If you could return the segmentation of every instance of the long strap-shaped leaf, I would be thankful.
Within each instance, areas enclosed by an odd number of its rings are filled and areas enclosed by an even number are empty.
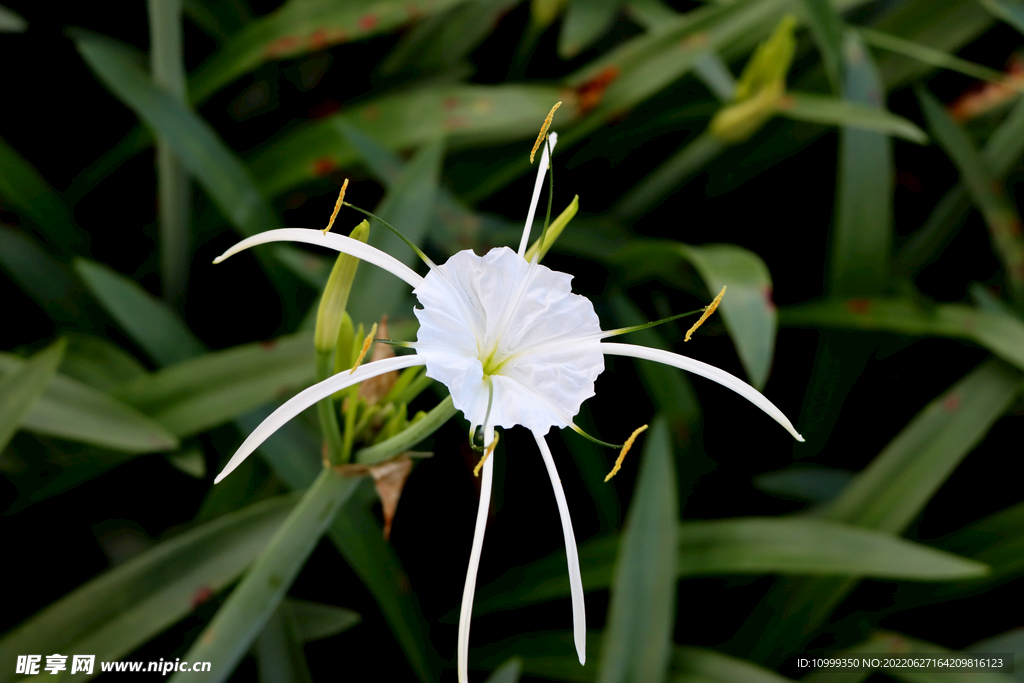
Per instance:
[[[325,468],[257,558],[241,583],[233,592],[187,654],[188,661],[218,662],[217,670],[205,673],[178,673],[170,680],[180,683],[187,681],[221,682],[228,679],[239,662],[276,609],[310,554],[342,505],[356,489],[360,479],[343,476]]]
[[[658,417],[653,426],[645,446],[632,504],[627,517],[616,562],[607,625],[602,644],[602,656],[597,679],[598,683],[657,683],[665,679],[671,647],[676,601],[675,552],[678,512],[678,498],[674,465],[674,452],[666,419]]]
[[[962,460],[984,436],[1021,390],[1022,374],[998,361],[990,360],[980,365],[919,413],[851,483],[829,507],[825,515],[827,519],[900,534],[920,511]],[[737,642],[754,643],[752,656],[759,661],[776,661],[801,647],[857,582],[857,578],[833,579],[823,577],[797,580],[783,579],[771,589],[738,633]]]
[[[19,369],[0,379],[0,453],[4,450],[35,402],[40,397],[57,370],[63,357],[67,344],[65,340],[58,340],[54,344],[35,355]]]
[[[219,591],[230,585],[261,550],[298,500],[297,493],[256,503],[242,510],[230,513],[165,541],[89,581],[42,610],[9,633],[0,642],[0,658],[13,662],[18,654],[37,652],[91,653],[103,662],[120,659],[192,611]],[[85,676],[75,676],[76,680],[87,680]],[[4,680],[13,670],[3,672]],[[93,674],[100,674],[98,663]]]
[[[744,518],[689,522],[679,524],[676,577],[748,574],[776,574],[834,576],[857,575],[888,579],[907,579],[917,581],[943,581],[985,576],[987,567],[982,563],[904,539],[889,533],[826,520],[802,517],[774,518],[749,517]],[[479,591],[475,612],[480,614],[517,608],[527,604],[562,598],[569,594],[569,585],[559,568],[564,565],[564,554],[559,552],[528,565],[512,569]],[[583,585],[586,591],[600,590],[610,585],[615,554],[621,542],[620,537],[614,534],[589,541],[579,546]]]

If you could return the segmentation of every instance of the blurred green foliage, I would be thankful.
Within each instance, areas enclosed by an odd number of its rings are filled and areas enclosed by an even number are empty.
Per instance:
[[[12,599],[0,641],[0,681],[14,680],[18,654],[96,654],[99,660],[212,660],[212,674],[176,674],[174,680],[450,679],[455,642],[451,620],[469,547],[476,461],[444,390],[412,368],[378,392],[346,389],[283,428],[221,485],[211,480],[238,444],[280,401],[327,374],[353,366],[369,327],[389,315],[390,339],[414,338],[408,289],[379,269],[335,267],[353,284],[326,349],[314,348],[313,328],[332,262],[315,251],[276,244],[214,270],[208,261],[238,238],[286,225],[323,228],[342,178],[353,179],[346,198],[393,223],[435,259],[517,241],[527,194],[528,146],[556,100],[555,229],[539,247],[595,302],[606,328],[671,316],[728,289],[720,310],[686,347],[675,324],[632,333],[644,345],[688,352],[734,370],[792,414],[808,442],[791,447],[749,408],[672,370],[615,360],[580,423],[613,441],[643,421],[654,424],[619,477],[606,486],[607,454],[569,434],[555,452],[561,468],[576,527],[591,629],[585,668],[572,651],[564,556],[539,464],[517,456],[530,445],[512,433],[499,445],[492,530],[484,551],[470,663],[499,683],[536,678],[571,681],[777,683],[802,675],[793,658],[805,652],[1007,652],[1024,653],[1012,597],[1021,590],[1022,501],[1014,467],[1024,415],[1024,241],[1018,204],[1024,141],[1020,0],[284,0],[153,0],[130,11],[0,6],[8,115],[0,125],[0,285],[5,303],[0,358],[0,465]],[[412,466],[390,543],[367,467],[414,449],[434,452]],[[415,267],[416,255],[373,219],[359,237]],[[810,681],[933,680],[897,669],[871,674],[816,672]],[[56,120],[32,102],[66,92],[75,115]],[[364,217],[342,209],[334,230],[347,233]],[[347,477],[320,463],[355,462]]]

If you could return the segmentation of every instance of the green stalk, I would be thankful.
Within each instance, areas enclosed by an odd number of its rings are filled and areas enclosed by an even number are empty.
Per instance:
[[[184,167],[163,138],[158,136],[156,147],[156,164],[158,188],[158,221],[162,283],[165,300],[171,302],[180,300],[186,287],[190,257],[190,184],[188,175]],[[181,21],[181,0],[147,0],[151,44],[150,61],[153,82],[183,104],[187,101],[185,69],[183,63]]]
[[[432,434],[449,419],[455,415],[458,410],[453,406],[453,398],[449,395],[429,412],[424,418],[413,424],[397,435],[375,445],[359,449],[355,454],[355,461],[362,464],[372,465],[383,461],[409,450],[421,441]]]
[[[221,683],[229,678],[276,609],[300,570],[341,507],[355,490],[361,479],[342,476],[330,468],[325,468],[265,547],[246,575],[184,657],[187,662],[208,661],[213,663],[212,672],[179,672],[169,680],[175,683]]]

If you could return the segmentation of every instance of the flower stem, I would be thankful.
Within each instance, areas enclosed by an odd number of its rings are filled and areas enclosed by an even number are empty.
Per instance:
[[[317,403],[317,413],[321,431],[327,446],[327,459],[332,464],[340,464],[343,447],[343,441],[339,427],[333,398],[328,396]],[[330,377],[334,362],[334,351],[317,351],[316,353],[316,376],[318,382]]]
[[[236,665],[245,655],[269,618],[277,607],[310,554],[344,502],[350,497],[360,482],[359,478],[343,476],[326,467],[305,494],[265,547],[244,578],[190,649],[188,655],[190,661],[217,661],[217,668],[208,674],[178,673],[171,679],[177,683],[196,680],[205,683],[218,683],[228,678]]]
[[[428,412],[424,418],[416,422],[397,435],[375,445],[359,449],[355,454],[355,461],[362,464],[373,464],[386,460],[410,449],[424,439],[432,434],[457,412],[450,395]]]

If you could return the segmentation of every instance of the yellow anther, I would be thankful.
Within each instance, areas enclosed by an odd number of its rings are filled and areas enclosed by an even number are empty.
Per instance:
[[[630,450],[638,435],[645,431],[649,426],[646,424],[634,430],[634,431],[623,445],[619,455],[616,460],[613,468],[605,478],[604,481],[607,482],[618,473],[626,455]]]
[[[530,155],[530,162],[532,165],[536,153],[547,136],[547,133],[552,121],[553,116],[556,110],[561,106],[562,102],[558,101],[551,109],[544,122],[536,140]]]
[[[486,459],[491,455],[497,444],[499,437],[499,433],[495,432],[494,438],[491,443],[486,449],[482,457],[473,470],[474,476],[478,476]]]
[[[363,342],[362,348],[350,371],[350,374],[354,373],[355,371],[360,365],[363,359],[367,353],[375,337],[378,326],[375,322]]]
[[[705,322],[707,318],[711,316],[717,308],[721,301],[726,290],[725,285],[723,288],[711,303],[705,308],[703,313],[696,323],[687,331],[684,338],[684,342],[688,342],[695,331]]]
[[[328,226],[321,231],[325,235],[330,231],[342,205],[349,181],[346,177],[343,182],[337,201],[329,221]]]

